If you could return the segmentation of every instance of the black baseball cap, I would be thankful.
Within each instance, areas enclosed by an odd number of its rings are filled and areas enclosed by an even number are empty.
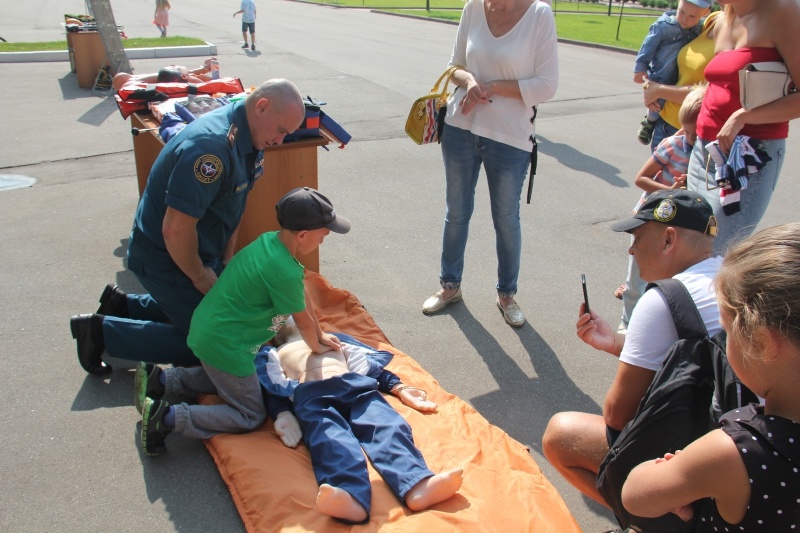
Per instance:
[[[645,202],[632,217],[622,220],[611,225],[612,230],[618,232],[630,232],[634,229],[650,221],[658,222],[669,226],[685,228],[713,236],[717,235],[717,221],[710,204],[700,195],[694,192],[682,189],[676,190],[662,190],[651,194]]]
[[[342,217],[337,216],[334,208],[329,199],[314,189],[307,187],[302,187],[294,189],[283,196],[276,205],[277,219],[281,227],[293,231],[312,230],[326,228],[335,233],[344,234],[350,231],[351,225],[350,221]]]

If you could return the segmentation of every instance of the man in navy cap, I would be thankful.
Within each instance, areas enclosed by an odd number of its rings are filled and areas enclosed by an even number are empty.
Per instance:
[[[130,360],[186,365],[200,364],[185,342],[193,312],[234,253],[237,232],[244,210],[247,195],[263,172],[263,150],[269,146],[281,144],[285,136],[298,128],[306,112],[299,89],[289,80],[275,79],[263,83],[244,100],[218,109],[193,122],[167,143],[152,167],[146,188],[137,209],[128,248],[128,267],[150,294],[127,295],[114,285],[109,285],[103,293],[96,314],[73,316],[70,325],[81,366],[90,374],[108,374],[112,368],[101,358],[104,350],[112,356]]]
[[[634,311],[626,334],[615,331],[608,322],[592,311],[588,314],[581,303],[581,313],[576,326],[578,335],[584,342],[619,358],[617,374],[606,396],[602,415],[574,412],[558,413],[552,417],[543,437],[543,450],[548,460],[571,483],[583,493],[603,505],[607,505],[595,486],[599,466],[619,432],[635,415],[638,406],[670,348],[679,338],[665,297],[659,288],[654,288],[645,292]],[[712,336],[721,330],[713,280],[721,265],[721,257],[713,256],[713,242],[717,227],[712,208],[704,198],[696,193],[679,189],[660,191],[652,194],[634,216],[611,225],[613,231],[631,233],[634,238],[629,251],[638,263],[642,279],[649,282],[669,278],[676,278],[686,287],[699,311],[708,332]]]

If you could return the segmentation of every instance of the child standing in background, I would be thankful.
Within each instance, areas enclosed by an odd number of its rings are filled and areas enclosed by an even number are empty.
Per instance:
[[[702,20],[710,11],[713,0],[680,0],[677,11],[666,12],[653,24],[644,40],[637,56],[634,68],[634,83],[642,84],[649,80],[668,85],[674,85],[678,78],[677,55],[681,49],[700,34],[703,27]],[[659,112],[649,111],[637,133],[638,141],[645,145],[650,144]]]
[[[171,7],[168,0],[156,0],[156,5],[153,23],[154,23],[161,32],[161,37],[164,38],[167,36],[167,27],[169,24],[169,10]]]
[[[241,0],[240,10],[233,14],[234,19],[238,14],[242,14],[242,26],[241,26],[244,43],[242,47],[244,49],[248,48],[247,36],[248,30],[250,34],[250,47],[251,51],[255,51],[255,31],[256,9],[254,0]]]

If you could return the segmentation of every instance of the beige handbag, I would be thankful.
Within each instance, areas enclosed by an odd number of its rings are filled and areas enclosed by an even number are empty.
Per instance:
[[[751,63],[739,71],[740,95],[740,101],[743,108],[749,110],[756,108],[788,95],[796,90],[785,63],[776,61],[770,62]]]
[[[435,142],[440,142],[439,135],[444,120],[448,95],[447,88],[453,73],[461,66],[454,66],[447,69],[439,78],[429,94],[418,99],[413,103],[408,116],[405,128],[407,135],[415,142],[420,145]]]

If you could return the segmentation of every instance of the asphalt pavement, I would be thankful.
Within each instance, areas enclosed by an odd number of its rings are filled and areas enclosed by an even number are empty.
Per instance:
[[[518,300],[529,321],[519,331],[506,326],[495,306],[496,258],[485,180],[479,183],[463,281],[464,301],[431,318],[421,314],[421,303],[436,289],[444,202],[442,161],[437,146],[416,146],[402,131],[411,101],[427,92],[448,61],[456,31],[453,25],[281,0],[258,0],[257,52],[241,50],[238,2],[181,1],[172,6],[170,34],[200,37],[217,45],[222,74],[239,76],[247,87],[272,77],[292,78],[305,93],[328,102],[325,110],[354,136],[345,150],[319,151],[319,187],[354,224],[350,234],[329,236],[321,250],[321,271],[334,285],[349,290],[360,299],[395,346],[419,361],[445,388],[472,404],[490,421],[530,448],[535,461],[558,489],[585,532],[599,532],[614,525],[613,516],[572,489],[541,455],[541,437],[550,415],[563,409],[599,413],[617,361],[582,344],[573,331],[581,297],[580,273],[586,273],[592,307],[615,324],[621,307],[612,292],[625,277],[627,236],[610,232],[609,223],[627,215],[639,196],[632,179],[650,153],[635,137],[644,110],[631,74],[632,55],[563,43],[559,45],[561,80],[555,99],[540,108],[537,130],[541,148],[532,204],[522,206],[523,251]],[[113,101],[78,88],[76,78],[63,63],[0,64],[3,127],[0,131],[0,175],[25,175],[38,180],[32,187],[0,191],[0,388],[6,401],[0,413],[0,530],[18,532],[69,531],[229,532],[244,530],[226,487],[201,442],[172,437],[167,455],[150,459],[139,452],[136,431],[139,417],[132,405],[133,364],[113,360],[115,372],[105,379],[86,375],[78,365],[68,325],[70,315],[94,311],[103,286],[111,281],[132,292],[141,288],[124,267],[127,240],[138,197],[129,121],[123,121]],[[74,0],[31,0],[4,4],[0,36],[10,41],[63,40],[63,13],[83,13],[85,3]],[[782,176],[762,227],[796,220],[798,137],[789,140]],[[150,0],[112,2],[116,18],[130,36],[156,36]],[[132,61],[136,72],[154,72],[167,62],[161,59]],[[173,60],[193,67],[198,57]]]

